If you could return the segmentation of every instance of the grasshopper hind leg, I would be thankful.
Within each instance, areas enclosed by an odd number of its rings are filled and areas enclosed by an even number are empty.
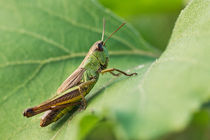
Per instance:
[[[63,109],[59,109],[55,110],[49,110],[45,112],[40,121],[40,125],[41,127],[45,127],[59,119],[57,116]]]
[[[45,113],[42,117],[40,121],[40,125],[41,127],[45,127],[54,122],[55,122],[61,118],[68,112],[73,110],[75,106],[69,106],[64,108],[53,110],[49,110],[46,112]]]
[[[67,104],[59,106],[58,105],[56,109],[56,107],[52,110],[50,110],[46,111],[44,115],[43,115],[41,119],[40,124],[41,127],[45,127],[54,122],[55,122],[61,118],[68,112],[73,110],[76,106],[81,105],[81,102],[76,102],[75,105],[71,104]]]

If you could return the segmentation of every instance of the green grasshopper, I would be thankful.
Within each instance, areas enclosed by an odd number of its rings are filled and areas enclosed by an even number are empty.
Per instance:
[[[107,47],[105,46],[106,42],[110,39],[113,34],[116,33],[119,29],[125,25],[125,23],[121,24],[115,31],[111,33],[111,35],[104,41],[105,24],[105,20],[103,20],[103,26],[102,39],[98,41],[95,42],[92,46],[84,59],[78,68],[64,81],[58,89],[57,92],[56,96],[44,102],[37,106],[30,108],[26,109],[23,114],[23,115],[27,117],[31,117],[38,114],[43,112],[46,111],[42,118],[41,117],[40,127],[44,127],[56,121],[69,111],[73,109],[75,106],[80,105],[81,109],[85,109],[87,104],[86,101],[85,97],[95,85],[98,79],[100,74],[103,74],[108,72],[115,76],[119,76],[121,73],[127,76],[137,75],[137,73],[127,74],[127,73],[115,68],[106,69],[108,64],[109,57]],[[119,73],[114,73],[114,71],[116,71]]]

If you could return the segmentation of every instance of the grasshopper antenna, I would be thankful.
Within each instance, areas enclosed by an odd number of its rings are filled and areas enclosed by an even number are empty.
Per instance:
[[[105,18],[103,18],[103,26],[102,37],[101,41],[105,40],[104,39],[105,29]]]
[[[105,46],[105,43],[111,38],[114,33],[115,33],[127,23],[122,23],[116,30],[112,32],[110,36],[104,41],[103,45]]]

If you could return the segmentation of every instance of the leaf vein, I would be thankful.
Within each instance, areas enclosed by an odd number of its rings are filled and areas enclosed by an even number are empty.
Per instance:
[[[65,47],[65,46],[53,40],[48,38],[45,36],[38,34],[34,32],[23,29],[14,29],[2,26],[0,26],[0,29],[5,31],[14,32],[27,35],[40,40],[52,45],[55,47],[56,47],[67,53],[71,53],[69,52],[71,51],[66,48]]]
[[[82,53],[78,53],[67,55],[51,58],[49,58],[45,60],[29,60],[19,61],[9,62],[2,65],[0,65],[0,69],[1,68],[17,65],[34,64],[44,64],[54,62],[62,61],[67,60],[72,58],[85,57],[86,53],[84,52],[80,52]],[[154,58],[159,57],[157,56],[153,56],[153,54],[145,51],[128,51],[124,50],[126,51],[110,51],[110,53],[108,53],[112,56],[127,55],[131,55],[148,56]]]
[[[76,27],[78,27],[89,30],[93,32],[100,33],[102,33],[102,31],[94,27],[89,26],[84,24],[79,23],[76,21],[65,16],[60,15],[56,14],[53,12],[47,9],[40,7],[38,7],[38,8],[52,16],[59,18],[67,22]],[[121,38],[117,36],[113,36],[112,38],[120,42],[121,42],[130,49],[132,50],[136,50],[137,48],[128,42]],[[109,34],[112,34],[108,32],[106,32]]]
[[[5,102],[11,95],[23,87],[27,85],[30,81],[34,79],[40,71],[43,66],[43,64],[40,64],[35,70],[29,78],[27,79],[21,84],[17,86],[16,85],[16,89],[15,87],[11,92],[6,95],[8,96],[4,96],[2,101],[1,104]]]

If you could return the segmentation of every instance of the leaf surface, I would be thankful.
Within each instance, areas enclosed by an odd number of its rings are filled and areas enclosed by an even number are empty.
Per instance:
[[[88,108],[84,111],[75,113],[73,119],[69,114],[60,121],[46,128],[40,128],[39,123],[40,115],[27,119],[22,116],[22,113],[25,108],[36,105],[40,103],[53,95],[58,87],[67,76],[77,68],[88,50],[93,43],[101,38],[102,24],[102,18],[105,17],[107,22],[106,33],[108,35],[120,25],[123,21],[99,5],[96,1],[84,0],[79,1],[75,0],[27,1],[22,0],[20,1],[11,0],[9,1],[1,1],[0,8],[0,16],[1,20],[0,25],[0,94],[0,139],[82,139],[88,137],[90,138],[94,131],[101,133],[108,127],[113,132],[115,138],[131,139],[144,138],[142,139],[154,138],[172,131],[180,130],[184,128],[190,119],[191,114],[195,111],[199,109],[200,105],[209,97],[209,73],[210,67],[208,63],[210,48],[209,44],[210,28],[209,24],[210,14],[210,5],[208,0],[193,0],[181,14],[178,20],[169,44],[166,50],[156,62],[158,51],[147,44],[133,28],[129,24],[118,32],[107,44],[110,55],[110,59],[109,68],[113,67],[132,72],[137,72],[138,76],[128,78],[122,76],[118,78],[114,78],[110,75],[102,75],[97,84],[88,96]]]

